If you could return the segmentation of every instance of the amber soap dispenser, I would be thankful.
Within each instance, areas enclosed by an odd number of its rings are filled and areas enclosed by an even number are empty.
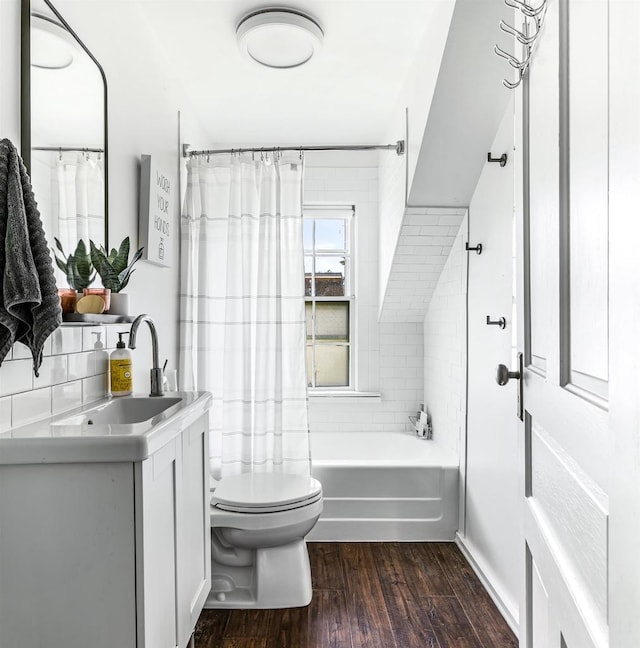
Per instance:
[[[132,394],[133,390],[132,363],[132,355],[130,350],[126,348],[125,342],[123,340],[123,335],[128,335],[128,332],[118,332],[119,339],[115,349],[110,356],[110,384],[112,396],[126,396]]]

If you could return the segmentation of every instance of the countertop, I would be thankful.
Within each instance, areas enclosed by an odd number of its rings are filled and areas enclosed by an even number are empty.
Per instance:
[[[106,398],[56,416],[0,433],[0,465],[17,464],[126,462],[142,461],[174,438],[206,412],[213,402],[209,392],[171,392],[160,398],[180,398],[181,401],[146,421],[127,424],[91,424],[89,414],[116,399]],[[133,396],[119,397],[118,400],[146,396],[148,394],[134,394]]]

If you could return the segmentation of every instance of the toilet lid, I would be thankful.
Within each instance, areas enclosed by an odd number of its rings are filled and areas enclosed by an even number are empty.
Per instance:
[[[321,484],[314,478],[284,473],[247,473],[223,478],[219,483],[212,496],[211,503],[219,508],[229,511],[246,512],[274,512],[299,507],[317,501],[321,496],[322,491]]]

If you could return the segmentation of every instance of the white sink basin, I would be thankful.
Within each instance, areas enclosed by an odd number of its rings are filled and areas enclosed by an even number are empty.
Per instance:
[[[140,423],[151,419],[181,402],[183,398],[175,397],[126,397],[112,400],[92,409],[86,410],[81,413],[55,421],[52,425],[61,426],[86,425],[124,425]]]
[[[183,391],[170,393],[161,397],[149,397],[145,394],[114,398],[107,398],[86,405],[76,410],[50,418],[7,430],[0,430],[0,465],[43,463],[81,463],[143,461],[175,438],[205,414],[210,407],[212,399],[208,392]]]

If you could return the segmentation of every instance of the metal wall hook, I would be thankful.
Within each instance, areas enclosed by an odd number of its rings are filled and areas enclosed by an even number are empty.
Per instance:
[[[528,64],[528,59],[523,62],[518,60],[513,56],[501,48],[496,44],[494,47],[494,52],[500,57],[505,59],[514,69],[522,70],[526,68]]]
[[[510,54],[496,44],[494,48],[494,53],[507,61],[511,67],[518,71],[516,82],[503,78],[503,85],[509,89],[514,89],[519,85],[528,70],[537,40],[542,30],[547,6],[547,0],[542,0],[538,6],[533,6],[522,0],[503,0],[507,6],[519,10],[523,18],[523,30],[518,30],[502,20],[499,25],[502,31],[514,37],[519,44],[523,46],[524,52],[522,60]]]
[[[489,315],[487,315],[486,318],[486,325],[494,325],[498,326],[502,329],[506,329],[506,321],[505,317],[501,317],[497,320],[491,320]]]
[[[499,26],[502,31],[510,35],[515,37],[521,44],[525,45],[529,45],[533,43],[537,37],[537,30],[532,36],[527,36],[520,31],[509,25],[502,19]]]
[[[548,0],[543,0],[538,7],[532,7],[528,4],[520,0],[504,0],[505,4],[509,7],[519,9],[525,16],[534,18],[541,14],[546,7],[546,1]]]
[[[491,152],[487,152],[487,161],[490,162],[495,162],[499,163],[501,167],[505,167],[507,162],[507,154],[505,153],[501,155],[502,156],[496,158],[492,157],[492,156]]]
[[[471,247],[467,241],[465,244],[465,250],[468,252],[472,251],[476,251],[478,255],[482,254],[483,247],[481,243],[480,243],[475,246]]]

